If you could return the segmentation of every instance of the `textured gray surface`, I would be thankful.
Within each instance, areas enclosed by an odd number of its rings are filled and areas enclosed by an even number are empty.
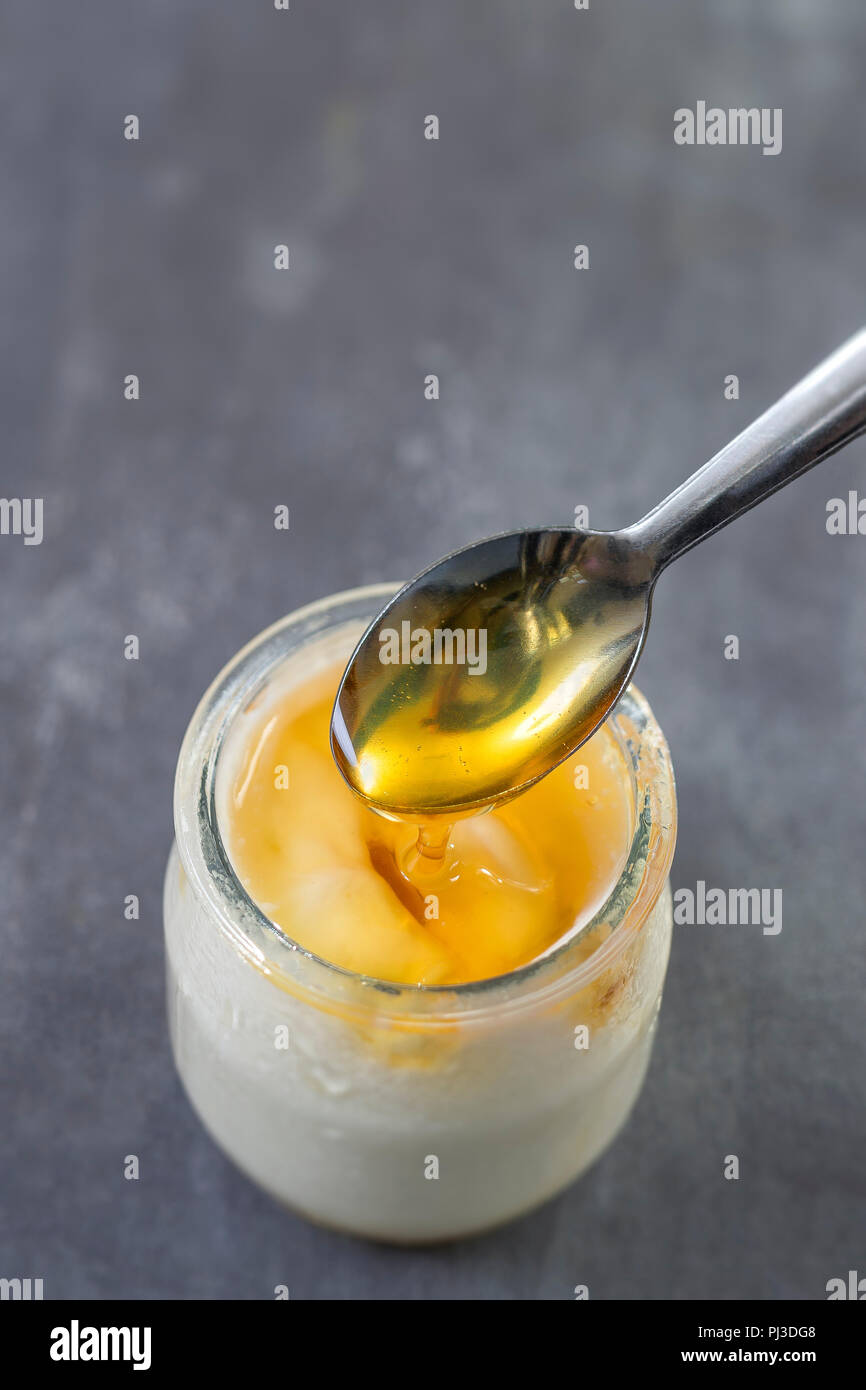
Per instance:
[[[663,580],[640,680],[671,740],[682,818],[673,884],[783,887],[784,930],[774,938],[753,927],[678,927],[652,1072],[629,1128],[592,1172],[562,1198],[497,1235],[429,1253],[395,1252],[321,1232],[278,1210],[223,1159],[194,1119],[172,1070],[164,1022],[160,898],[176,749],[199,693],[242,641],[287,610],[333,590],[413,572],[455,545],[514,524],[563,521],[583,502],[600,528],[631,522],[862,321],[866,25],[860,1],[597,0],[582,14],[566,0],[297,1],[282,15],[266,1],[46,4],[7,0],[2,16],[0,291],[3,495],[45,497],[45,540],[39,548],[0,536],[2,871],[0,1275],[44,1277],[46,1297],[269,1297],[280,1282],[297,1298],[567,1298],[583,1282],[595,1298],[822,1298],[827,1279],[864,1265],[864,738],[866,537],[826,535],[826,499],[865,485],[862,441],[683,560]],[[697,101],[784,108],[784,151],[674,147],[673,109]],[[270,268],[275,242],[290,244],[293,269],[282,277]],[[441,402],[422,399],[426,372],[442,375]],[[273,531],[272,508],[291,505],[291,533]],[[571,269],[574,243],[590,244],[590,271]],[[122,140],[122,117],[141,116],[141,142]],[[143,399],[124,402],[122,379],[140,373]],[[123,921],[125,894],[141,895],[141,922]],[[421,139],[425,114],[441,117],[439,144]],[[121,659],[125,633],[141,639],[139,663]],[[125,1154],[140,1155],[141,1181],[123,1180]],[[726,634],[740,636],[740,662],[722,660]],[[740,375],[741,400],[723,399],[726,373]],[[722,1179],[727,1153],[740,1155],[740,1181]]]

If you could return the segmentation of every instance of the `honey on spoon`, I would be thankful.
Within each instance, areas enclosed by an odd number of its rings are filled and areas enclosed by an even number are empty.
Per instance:
[[[447,556],[401,589],[367,628],[345,671],[332,713],[331,750],[346,781],[371,807],[385,814],[420,821],[428,848],[445,845],[447,823],[521,793],[575,751],[602,723],[630,681],[647,635],[654,584],[666,565],[866,430],[866,329],[847,342],[634,526],[610,533],[570,528],[527,530],[486,539]]]

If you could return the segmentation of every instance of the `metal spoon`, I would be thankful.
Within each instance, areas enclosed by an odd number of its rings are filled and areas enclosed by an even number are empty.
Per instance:
[[[666,565],[866,430],[866,333],[864,329],[826,360],[634,526],[613,533],[554,527],[516,532],[480,541],[443,559],[401,589],[363,634],[343,677],[332,716],[331,740],[334,757],[350,786],[378,810],[419,818],[464,815],[527,788],[580,746],[603,721],[631,679],[646,638],[654,584]]]

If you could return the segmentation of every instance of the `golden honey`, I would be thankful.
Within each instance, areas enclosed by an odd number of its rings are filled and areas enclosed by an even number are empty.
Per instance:
[[[323,959],[357,973],[403,984],[445,985],[499,976],[536,959],[581,927],[601,907],[623,869],[633,832],[633,789],[625,758],[613,733],[604,725],[578,752],[521,795],[451,824],[442,817],[421,823],[379,815],[350,790],[334,762],[329,741],[331,711],[343,668],[342,662],[299,681],[266,708],[251,728],[230,786],[228,835],[235,869],[248,894],[291,939]]]
[[[346,781],[373,806],[401,815],[462,815],[521,791],[580,745],[606,717],[634,662],[647,617],[645,589],[606,582],[598,572],[601,562],[595,549],[585,555],[574,530],[499,536],[484,544],[486,579],[473,578],[475,547],[455,554],[418,579],[374,620],[345,673],[334,712],[331,746]]]

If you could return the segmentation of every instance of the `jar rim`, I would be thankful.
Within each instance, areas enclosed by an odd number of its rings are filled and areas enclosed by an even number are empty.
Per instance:
[[[359,974],[325,959],[292,940],[251,898],[235,872],[218,824],[215,788],[219,755],[234,717],[247,707],[281,663],[317,636],[353,622],[365,623],[402,585],[381,583],[335,593],[291,612],[251,639],[220,671],[200,701],[189,724],[179,754],[174,791],[175,836],[180,860],[194,893],[216,925],[250,964],[289,992],[311,996],[320,1006],[368,1012],[433,1023],[448,1023],[526,1007],[584,987],[614,963],[646,921],[666,883],[676,840],[675,782],[667,744],[645,697],[631,685],[607,719],[630,766],[635,797],[634,831],[626,862],[607,899],[582,927],[541,956],[509,972],[481,980],[442,985],[402,984]],[[588,956],[577,960],[577,943],[593,930],[606,925],[609,934]]]

